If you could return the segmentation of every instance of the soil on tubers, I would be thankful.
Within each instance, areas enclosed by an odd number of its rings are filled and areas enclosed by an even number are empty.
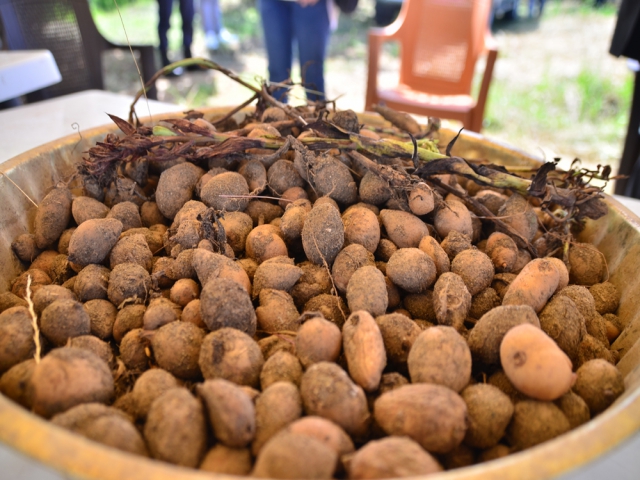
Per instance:
[[[383,478],[427,474],[500,457],[554,438],[600,414],[625,391],[610,343],[624,330],[616,315],[621,295],[608,280],[605,258],[594,247],[572,239],[586,217],[603,213],[600,191],[572,177],[538,172],[533,180],[439,152],[435,122],[424,129],[401,113],[380,109],[393,125],[375,131],[362,129],[354,112],[330,112],[330,103],[293,108],[275,101],[267,87],[253,90],[258,101],[254,112],[221,119],[193,113],[150,128],[113,117],[120,130],[88,151],[73,182],[56,186],[40,203],[31,234],[23,234],[10,245],[25,271],[0,298],[0,392],[41,416],[90,439],[161,461],[219,473],[275,478]],[[559,239],[555,248],[535,250],[541,237]],[[544,223],[537,221],[536,210],[548,215]],[[406,131],[418,139],[415,147]]]

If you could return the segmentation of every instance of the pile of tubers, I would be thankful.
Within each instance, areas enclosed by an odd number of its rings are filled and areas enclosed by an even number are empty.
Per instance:
[[[369,163],[339,147],[313,148],[310,139],[322,137],[280,107],[259,108],[239,125],[225,118],[230,135],[242,139],[286,139],[288,148],[264,149],[249,143],[222,151],[213,140],[218,131],[211,121],[194,114],[157,129],[120,124],[124,138],[111,133],[86,162],[107,151],[120,155],[101,176],[81,170],[82,184],[57,184],[38,205],[33,232],[17,237],[11,247],[26,269],[0,297],[0,392],[59,426],[106,445],[173,464],[219,473],[271,478],[388,478],[428,474],[496,459],[550,440],[590,420],[611,405],[624,391],[624,380],[616,367],[617,353],[609,347],[623,329],[616,315],[620,294],[608,280],[605,259],[596,248],[553,233],[558,208],[500,187],[482,186],[453,173],[416,178],[407,160],[369,155]],[[361,127],[352,111],[330,115],[331,124],[376,142],[390,130]],[[466,197],[487,208],[507,229],[472,213]]]

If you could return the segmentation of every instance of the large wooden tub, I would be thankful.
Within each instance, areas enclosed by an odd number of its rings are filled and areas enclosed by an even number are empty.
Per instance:
[[[609,265],[610,279],[622,294],[619,316],[626,328],[613,346],[620,351],[619,368],[625,377],[626,391],[613,406],[590,422],[554,440],[506,458],[429,477],[433,479],[512,479],[517,480],[549,478],[580,468],[619,446],[640,428],[640,287],[640,226],[639,219],[612,198],[608,197],[609,214],[597,221],[590,222],[580,240],[594,243],[604,254]],[[212,475],[130,455],[98,444],[54,426],[0,395],[0,442],[62,473],[63,478],[118,480],[180,479],[185,480],[212,478]],[[12,280],[23,268],[10,250],[11,241],[31,228],[35,207],[6,177],[10,178],[38,203],[48,190],[59,181],[69,178],[83,152],[108,133],[116,131],[115,125],[84,131],[81,141],[76,134],[29,151],[0,165],[0,171],[4,174],[0,179],[0,233],[2,240],[0,251],[0,291],[7,291]],[[538,160],[509,146],[489,141],[480,135],[468,134],[461,137],[453,151],[456,155],[491,159],[495,163],[530,165]],[[367,116],[363,120],[369,123],[382,121],[377,117]],[[207,110],[207,117],[219,114],[223,109]],[[444,132],[449,138],[454,132]],[[216,475],[219,480],[226,476]]]

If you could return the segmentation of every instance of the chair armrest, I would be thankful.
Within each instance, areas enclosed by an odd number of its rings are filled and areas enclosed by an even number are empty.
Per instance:
[[[497,52],[498,50],[498,45],[490,30],[487,30],[484,37],[484,48],[486,52],[493,51]]]
[[[370,110],[370,107],[377,102],[377,76],[379,68],[379,58],[382,45],[386,42],[396,39],[398,30],[401,24],[396,21],[392,24],[386,27],[380,28],[370,28],[368,32],[368,68],[366,92],[365,103],[365,111]]]
[[[158,69],[157,68],[155,56],[155,48],[150,45],[124,45],[116,44],[107,41],[108,47],[115,49],[129,50],[131,48],[132,50],[140,52],[140,59],[138,64],[145,84],[151,79]],[[151,99],[157,99],[157,90],[154,83],[147,92],[147,97]]]
[[[371,106],[375,103],[377,103],[377,76],[379,68],[379,59],[381,47],[384,42],[385,37],[379,34],[379,29],[370,29],[368,37],[368,66],[365,105],[364,111],[371,110]]]
[[[365,106],[365,111],[374,104],[377,103],[377,77],[380,51],[383,43],[393,40],[397,40],[401,42],[401,32],[408,10],[408,0],[403,5],[396,20],[391,24],[385,27],[370,28],[368,34],[369,47],[368,66],[368,73]]]

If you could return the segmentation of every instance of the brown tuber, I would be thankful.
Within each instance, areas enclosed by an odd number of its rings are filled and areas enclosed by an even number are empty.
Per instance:
[[[385,314],[388,306],[388,294],[384,275],[375,266],[364,266],[355,271],[352,275],[347,285],[346,294],[349,310],[353,311],[364,310],[375,316]]]
[[[241,385],[255,386],[259,385],[259,375],[264,363],[264,358],[257,343],[248,334],[232,328],[224,327],[206,335],[203,341],[199,356],[199,366],[205,379],[222,378]]]
[[[93,402],[108,403],[114,395],[114,383],[109,366],[95,354],[83,349],[69,347],[54,349],[37,364],[31,378],[33,405],[34,412],[46,418],[67,410],[79,404]]]
[[[529,305],[537,312],[541,311],[549,299],[557,289],[560,279],[560,275],[556,266],[551,261],[544,259],[535,259],[527,264],[512,282],[503,299],[503,305]]]
[[[406,437],[392,436],[383,439],[371,441],[358,450],[351,460],[349,470],[349,478],[354,480],[375,479],[383,479],[427,475],[442,471],[442,467],[434,457],[427,452],[416,442]]]
[[[394,284],[411,293],[420,293],[425,291],[436,281],[436,266],[430,257],[424,252],[417,248],[400,248],[392,255],[387,264],[387,275]]]
[[[337,454],[329,447],[319,440],[305,435],[286,432],[281,432],[265,444],[257,458],[252,474],[253,477],[283,479],[332,479],[337,463]]]
[[[570,359],[558,346],[554,341],[539,328],[530,324],[523,324],[514,327],[508,331],[501,342],[500,351],[500,360],[505,373],[509,379],[519,391],[532,398],[540,400],[554,400],[560,397],[570,389],[576,379],[572,371],[572,364]]]
[[[206,283],[200,295],[200,306],[202,319],[209,329],[213,331],[226,327],[231,327],[246,333],[251,336],[255,334],[257,326],[257,318],[249,295],[242,285],[233,280],[225,278],[216,278]]]
[[[349,316],[342,329],[343,347],[350,377],[367,392],[373,392],[378,388],[382,373],[386,365],[387,358],[384,344],[380,329],[372,316],[367,311],[355,311]]]
[[[539,320],[535,312],[531,307],[524,305],[516,306],[500,306],[493,309],[486,313],[476,324],[469,334],[468,342],[474,362],[481,362],[487,365],[494,365],[499,363],[500,359],[500,346],[503,339],[507,332],[514,327],[524,323],[528,323],[539,327]]]
[[[299,390],[292,382],[281,381],[272,384],[264,390],[257,398],[255,402],[255,411],[256,427],[255,438],[252,444],[252,454],[258,455],[265,444],[280,431],[294,421],[301,417],[302,413],[302,403]]]
[[[295,340],[296,355],[299,359],[301,364],[306,368],[315,363],[326,361],[333,362],[337,360],[340,354],[342,345],[342,335],[340,329],[336,324],[321,317],[313,317],[302,324],[298,330]]]
[[[179,378],[186,380],[198,380],[201,375],[198,363],[201,345],[205,335],[203,330],[191,323],[177,321],[173,321],[154,331],[151,337],[151,347],[155,359],[159,366]]]
[[[459,395],[448,388],[439,385],[423,384],[414,384],[400,387],[383,394],[375,401],[374,408],[375,419],[382,429],[389,435],[407,436],[417,442],[426,450],[433,453],[448,453],[458,446],[464,438],[467,428],[467,408],[465,403]],[[423,426],[429,424],[429,429]]]
[[[515,404],[513,418],[508,428],[507,436],[511,445],[515,448],[516,451],[526,449],[552,439],[570,430],[570,425],[568,420],[559,408],[551,402],[547,402],[532,400],[524,400]]]
[[[370,418],[366,398],[363,389],[355,384],[344,370],[334,363],[320,362],[314,364],[307,369],[301,380],[300,391],[306,415],[316,415],[332,421],[342,428],[353,437],[358,438],[363,436],[367,431]]]
[[[469,382],[471,374],[471,353],[465,340],[454,328],[446,326],[436,326],[423,331],[416,339],[409,353],[407,363],[412,383],[423,383],[443,385],[450,388],[456,392],[460,392]]]
[[[26,307],[11,307],[0,314],[0,375],[14,366],[30,358],[34,355],[36,347],[34,340],[34,333],[31,315]]]
[[[164,461],[178,465],[194,468],[198,466],[205,452],[206,446],[206,430],[205,419],[202,405],[186,388],[175,388],[167,391],[157,398],[151,405],[144,428],[144,436],[152,457]]]
[[[310,261],[318,265],[324,265],[330,267],[344,244],[344,227],[338,211],[332,206],[328,204],[323,204],[314,206],[305,219],[301,237],[304,251]]]
[[[471,447],[486,449],[496,446],[505,433],[514,411],[514,407],[508,396],[493,385],[480,383],[468,386],[460,393],[467,406],[469,423],[465,438],[463,443]]]
[[[249,445],[254,438],[256,431],[256,414],[253,402],[247,393],[242,390],[240,386],[223,379],[213,379],[197,385],[196,389],[207,410],[210,424],[217,440],[229,448],[243,448]]]
[[[624,380],[621,374],[617,368],[606,361],[601,359],[595,359],[584,363],[577,371],[577,378],[574,387],[574,391],[585,401],[588,406],[592,416],[599,414],[611,405],[625,390]]]

